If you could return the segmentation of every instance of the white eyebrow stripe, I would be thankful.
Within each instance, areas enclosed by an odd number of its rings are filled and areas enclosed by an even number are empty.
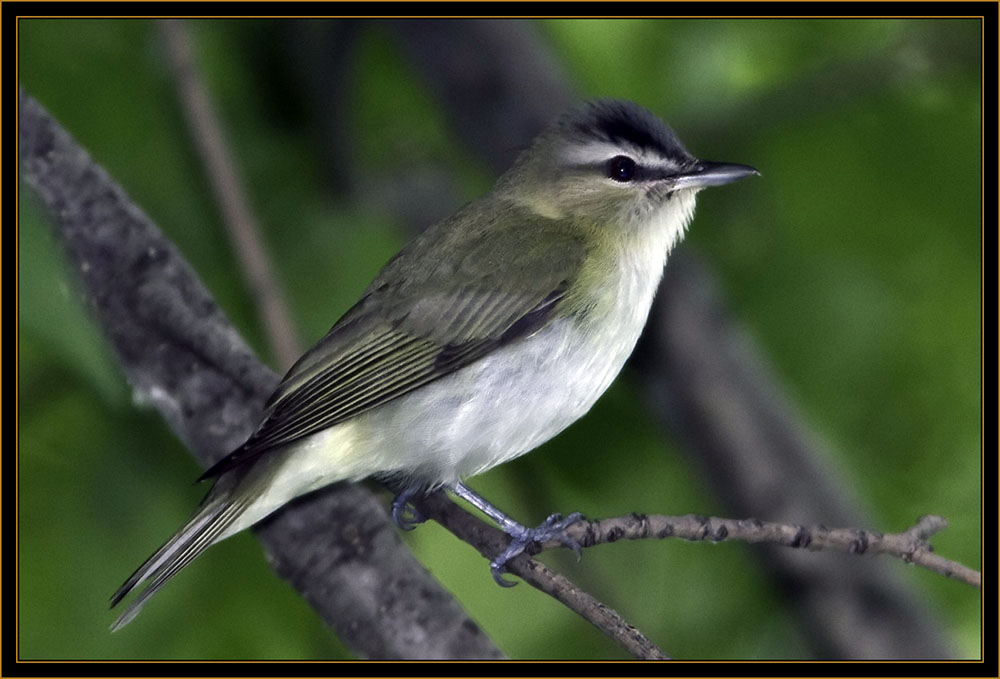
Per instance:
[[[601,163],[617,155],[625,154],[634,157],[638,154],[636,149],[606,142],[593,142],[589,143],[568,146],[563,155],[563,159],[567,164],[578,165],[588,165]]]
[[[599,165],[618,155],[626,155],[636,160],[637,163],[645,167],[656,169],[676,170],[678,165],[670,160],[663,158],[659,153],[651,153],[638,148],[631,144],[615,144],[607,142],[595,141],[587,143],[569,146],[563,151],[562,158],[564,164],[582,166]]]

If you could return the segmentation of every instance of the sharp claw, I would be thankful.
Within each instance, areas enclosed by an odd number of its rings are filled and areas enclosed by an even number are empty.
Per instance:
[[[490,564],[492,576],[494,580],[499,586],[507,588],[513,587],[518,583],[515,581],[508,580],[503,577],[503,568],[504,564],[495,562]]]
[[[408,531],[412,530],[419,524],[427,520],[408,500],[419,491],[415,489],[407,489],[397,495],[392,504],[392,516],[395,522],[400,529]]]
[[[523,552],[531,541],[522,535],[511,538],[513,539],[505,550],[495,559],[490,564],[491,571],[493,578],[497,584],[503,587],[513,587],[517,582],[506,580],[503,576],[504,570],[508,562]]]
[[[582,559],[582,548],[578,541],[560,534],[551,537],[558,540],[562,545],[572,550],[576,555],[578,561]],[[583,519],[583,515],[578,512],[574,512],[563,520],[558,520],[552,528],[561,532],[573,524]]]
[[[400,514],[398,515],[394,513],[393,517],[396,524],[401,530],[408,531],[412,531],[421,521],[409,518]]]

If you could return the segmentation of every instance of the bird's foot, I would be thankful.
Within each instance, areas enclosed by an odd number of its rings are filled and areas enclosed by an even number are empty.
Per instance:
[[[418,486],[411,486],[402,490],[394,499],[392,503],[392,517],[399,528],[408,531],[414,529],[417,525],[426,521],[426,517],[421,514],[409,501],[414,497],[423,493],[422,487]]]
[[[503,578],[503,572],[508,562],[523,552],[532,543],[542,543],[553,540],[574,551],[579,559],[582,554],[582,549],[577,541],[563,534],[564,529],[584,518],[581,513],[573,513],[564,518],[559,514],[550,515],[542,524],[534,528],[529,528],[516,524],[504,526],[504,530],[512,539],[506,550],[491,562],[490,567],[494,579],[501,587],[513,587],[517,583]]]

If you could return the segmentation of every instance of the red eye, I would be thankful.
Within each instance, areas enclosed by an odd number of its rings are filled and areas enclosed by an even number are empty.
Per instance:
[[[637,167],[635,161],[626,156],[617,156],[608,161],[607,166],[607,176],[612,179],[619,182],[630,182],[635,176]]]

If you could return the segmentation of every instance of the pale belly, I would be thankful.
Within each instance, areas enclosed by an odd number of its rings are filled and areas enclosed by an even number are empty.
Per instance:
[[[221,536],[225,537],[248,527],[293,498],[334,482],[388,475],[429,487],[449,485],[519,456],[541,445],[585,414],[615,378],[633,348],[643,323],[630,322],[617,325],[614,348],[586,334],[582,338],[569,320],[554,323],[530,337],[503,348],[457,372],[348,421],[308,437],[271,457],[273,468],[261,464],[250,472],[270,476],[253,505]]]
[[[552,324],[531,337],[510,345],[463,369],[358,419],[358,446],[379,472],[402,472],[417,481],[433,484],[448,484],[479,473],[534,449],[583,416],[615,378],[634,346],[640,327],[616,338],[617,347],[598,346],[597,338],[581,333],[570,319]]]
[[[644,326],[662,269],[620,270],[618,278],[606,286],[598,323],[593,315],[582,322],[568,318],[552,322],[533,335],[510,344],[457,371],[375,409],[299,441],[275,457],[272,480],[250,514],[262,516],[295,497],[333,482],[391,475],[426,486],[450,485],[531,451],[583,416],[613,381],[631,353]]]

